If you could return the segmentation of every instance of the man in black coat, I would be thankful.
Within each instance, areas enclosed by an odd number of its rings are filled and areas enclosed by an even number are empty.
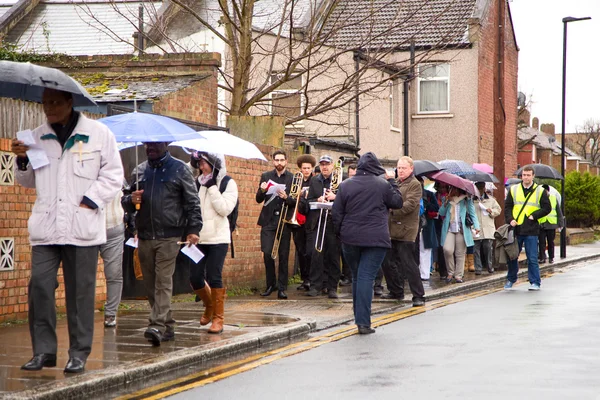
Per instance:
[[[310,282],[309,278],[310,270],[311,252],[307,246],[306,233],[306,229],[304,224],[299,225],[301,226],[292,227],[293,237],[298,256],[300,273],[303,283],[296,288],[299,290],[310,290]],[[297,164],[303,176],[301,196],[306,196],[310,186],[310,182],[313,176],[313,170],[316,164],[316,158],[308,153],[297,157]],[[303,215],[305,220],[306,216],[307,215]]]
[[[302,213],[307,215],[306,227],[307,233],[307,248],[312,251],[310,277],[310,289],[306,295],[314,297],[326,288],[329,298],[338,298],[337,287],[341,273],[340,268],[340,243],[333,230],[333,225],[331,221],[331,213],[317,209],[310,210],[310,202],[331,202],[335,200],[336,194],[331,189],[332,176],[334,168],[332,156],[324,155],[319,160],[320,174],[311,179],[307,198],[302,198],[301,203]],[[317,239],[322,243],[322,251],[316,251],[315,246]],[[322,286],[326,277],[327,284],[325,288]],[[319,232],[319,238],[316,237]]]
[[[275,272],[275,261],[272,257],[273,246],[283,204],[287,203],[290,209],[295,206],[295,200],[288,196],[293,180],[293,174],[286,170],[287,162],[287,156],[284,151],[278,150],[272,154],[274,169],[261,175],[259,187],[256,194],[256,203],[264,203],[257,223],[261,228],[261,250],[263,254],[266,272],[266,290],[260,295],[266,297],[278,288],[278,299],[287,299],[288,265],[290,242],[290,228],[284,223],[283,230],[277,256],[279,260],[279,272],[277,280]],[[285,184],[285,189],[272,194],[267,194],[270,181],[277,184]]]

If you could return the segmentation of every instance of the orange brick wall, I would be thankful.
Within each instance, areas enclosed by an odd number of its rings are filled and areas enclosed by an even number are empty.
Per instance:
[[[7,237],[14,238],[14,271],[0,271],[0,322],[18,319],[26,319],[28,310],[27,297],[27,288],[31,272],[31,255],[28,236],[27,224],[31,209],[35,201],[35,190],[22,187],[16,183],[10,186],[0,185],[0,237]],[[106,299],[105,282],[102,263],[100,261],[97,277],[96,299],[97,307],[101,307]],[[62,270],[59,270],[59,287],[56,292],[56,305],[59,311],[65,311],[65,297]],[[0,139],[0,151],[10,151],[10,139]]]

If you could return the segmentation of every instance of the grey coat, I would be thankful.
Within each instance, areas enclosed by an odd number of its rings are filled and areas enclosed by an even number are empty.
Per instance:
[[[495,260],[497,264],[507,264],[508,261],[517,259],[519,255],[519,251],[518,242],[516,238],[515,231],[509,224],[504,224],[498,228],[494,234],[496,240],[495,245]]]

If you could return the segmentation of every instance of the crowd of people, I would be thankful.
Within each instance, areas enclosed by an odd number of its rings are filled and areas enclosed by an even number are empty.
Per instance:
[[[21,367],[26,371],[55,366],[57,349],[55,295],[58,267],[63,266],[69,336],[69,359],[63,371],[70,373],[83,372],[93,341],[96,276],[99,255],[103,258],[107,287],[104,326],[115,328],[123,283],[122,269],[125,213],[133,218],[142,277],[151,310],[144,336],[154,347],[175,338],[175,321],[170,307],[176,258],[183,245],[200,250],[202,258],[191,268],[190,285],[205,307],[199,324],[208,326],[209,335],[223,332],[225,292],[222,274],[239,205],[237,184],[226,172],[225,159],[220,155],[194,151],[188,164],[171,156],[165,143],[144,143],[147,160],[137,166],[128,185],[124,183],[124,173],[115,138],[106,126],[74,111],[71,94],[46,88],[42,104],[48,121],[33,131],[35,142],[48,156],[48,164],[34,169],[27,155],[28,145],[15,138],[11,145],[16,157],[16,180],[25,187],[35,188],[37,197],[28,224],[32,254],[28,299],[33,357]],[[394,171],[386,171],[373,153],[367,153],[345,169],[329,155],[297,157],[298,173],[289,172],[287,154],[280,149],[272,154],[273,169],[262,173],[255,201],[263,205],[258,220],[267,287],[261,294],[265,298],[276,292],[278,299],[287,300],[290,243],[293,236],[302,283],[297,288],[310,297],[324,295],[336,300],[339,285],[351,286],[356,326],[361,334],[373,333],[370,317],[373,295],[399,300],[404,299],[404,283],[407,279],[414,307],[425,306],[424,281],[431,279],[431,272],[437,269],[441,279],[449,283],[463,283],[467,254],[472,254],[475,274],[494,273],[493,252],[508,261],[507,290],[516,282],[518,269],[517,256],[524,244],[527,253],[530,290],[540,290],[539,261],[544,263],[547,240],[549,263],[553,263],[555,230],[561,226],[560,205],[555,196],[534,181],[534,169],[525,166],[521,183],[508,188],[505,205],[505,225],[497,229],[493,221],[502,212],[491,191],[479,183],[479,196],[469,195],[460,189],[437,182],[434,190],[425,189],[422,177],[415,176],[413,159],[401,156]],[[383,294],[383,276],[389,292]]]

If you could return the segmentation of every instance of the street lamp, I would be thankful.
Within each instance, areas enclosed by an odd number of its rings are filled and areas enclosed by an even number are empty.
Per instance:
[[[565,195],[565,130],[566,94],[566,70],[567,48],[567,26],[569,22],[573,22],[592,19],[589,17],[577,18],[573,17],[566,17],[562,19],[563,25],[563,57],[562,80],[562,119],[561,150],[561,172],[563,179],[561,182],[561,208],[563,216],[565,216],[565,204],[566,200]],[[566,242],[567,238],[566,231],[566,226],[561,230],[560,243],[560,258],[566,258]]]

